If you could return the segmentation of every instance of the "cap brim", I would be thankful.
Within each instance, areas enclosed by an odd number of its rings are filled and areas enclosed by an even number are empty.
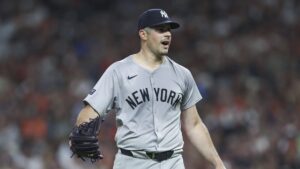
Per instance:
[[[176,22],[172,21],[162,21],[164,22],[157,23],[153,25],[152,25],[148,27],[153,27],[166,24],[170,25],[171,29],[176,29],[180,27],[180,24]]]

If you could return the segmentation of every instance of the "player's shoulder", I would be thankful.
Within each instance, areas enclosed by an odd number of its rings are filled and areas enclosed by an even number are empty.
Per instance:
[[[179,79],[183,80],[185,84],[192,84],[190,83],[195,80],[192,79],[194,79],[192,74],[190,70],[184,66],[171,59],[168,57],[167,56],[167,61],[168,61],[170,66],[174,73],[178,78]]]
[[[183,73],[184,74],[188,73],[189,75],[190,71],[190,70],[184,66],[178,63],[169,57],[166,57],[166,59],[167,61],[174,70],[175,71],[179,73]]]
[[[116,61],[109,66],[108,69],[110,70],[114,70],[114,71],[118,70],[122,70],[122,68],[124,68],[132,61],[128,58],[130,57],[128,56],[124,58],[123,59]]]

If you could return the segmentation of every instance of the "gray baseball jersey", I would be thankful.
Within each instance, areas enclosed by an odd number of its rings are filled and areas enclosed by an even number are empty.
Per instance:
[[[135,63],[132,56],[129,56],[124,59],[113,64],[107,69],[92,90],[84,100],[103,116],[112,109],[116,109],[117,130],[115,138],[118,147],[130,150],[160,151],[177,150],[183,148],[183,140],[181,130],[180,116],[182,111],[196,104],[202,97],[199,91],[190,71],[182,66],[176,63],[168,57],[164,57],[164,61],[159,68],[151,72]]]

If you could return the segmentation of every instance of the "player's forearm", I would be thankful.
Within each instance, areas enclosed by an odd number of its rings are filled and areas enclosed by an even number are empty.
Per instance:
[[[80,112],[78,116],[76,121],[76,125],[79,125],[85,122],[89,122],[90,120],[95,118],[99,116],[100,115],[96,112],[94,110],[91,106],[88,105],[84,107]]]
[[[216,169],[225,169],[224,165],[217,152],[214,146],[208,131],[205,125],[204,125],[201,121],[197,123],[187,131],[186,132],[186,133],[188,137],[191,142],[202,155],[210,162],[214,165]]]

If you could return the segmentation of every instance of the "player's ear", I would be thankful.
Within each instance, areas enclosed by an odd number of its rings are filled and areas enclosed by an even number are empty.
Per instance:
[[[141,40],[147,40],[147,31],[144,29],[140,29],[139,31],[139,35]]]

